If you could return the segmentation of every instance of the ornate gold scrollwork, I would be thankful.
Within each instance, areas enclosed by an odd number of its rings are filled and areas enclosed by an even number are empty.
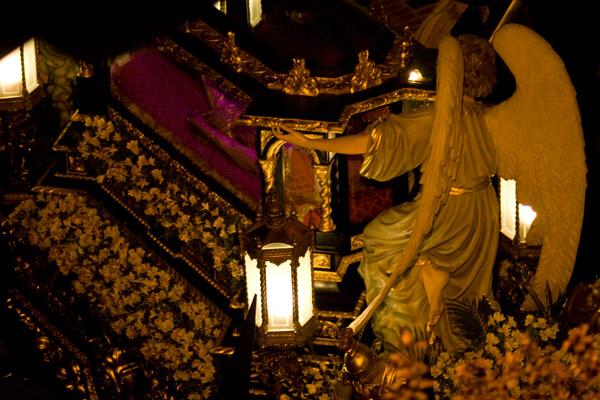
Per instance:
[[[120,395],[125,393],[129,393],[134,386],[137,377],[141,371],[141,367],[138,363],[132,362],[127,360],[123,351],[119,349],[112,349],[111,354],[105,357],[103,361],[104,373],[109,379],[114,389],[115,393]]]
[[[330,256],[327,254],[325,254],[313,252],[312,256],[313,268],[320,269],[329,269],[330,267]]]
[[[364,245],[364,241],[361,233],[356,235],[352,236],[350,240],[351,250],[353,251],[362,248]]]
[[[310,72],[305,65],[305,60],[300,58],[293,58],[293,66],[288,75],[285,79],[283,85],[283,92],[287,94],[310,96],[317,96],[319,93],[319,89],[317,86],[317,82],[315,78],[311,77]]]
[[[240,50],[235,43],[235,34],[232,32],[227,32],[227,39],[223,42],[223,46],[221,54],[221,61],[227,65],[233,68],[235,72],[240,73],[243,71],[242,64],[242,58],[240,54]]]
[[[275,185],[275,171],[276,161],[272,159],[260,159],[259,163],[262,169],[265,181],[265,193],[267,193],[273,189]]]
[[[237,56],[241,59],[232,63],[241,68],[241,71],[259,82],[271,90],[281,90],[288,94],[290,89],[285,82],[295,79],[291,74],[279,73],[274,71],[262,62],[246,52],[238,48]],[[381,80],[375,79],[364,88],[372,87],[396,76],[402,67],[404,68],[409,58],[411,42],[410,37],[397,36],[382,63],[375,66],[381,73]],[[311,94],[296,92],[292,94],[314,95],[321,94],[341,95],[353,92],[353,86],[355,91],[363,90],[362,86],[352,83],[353,73],[334,77],[326,77],[320,76],[310,77],[311,86],[314,82],[314,89],[310,89]],[[184,31],[198,39],[216,51],[223,53],[229,39],[202,21],[196,21],[186,25]],[[198,63],[198,59],[194,61],[189,56],[186,62]]]
[[[382,82],[382,71],[378,68],[374,62],[369,60],[369,50],[364,50],[358,53],[358,63],[355,68],[354,73],[351,79],[351,83],[350,92],[352,93],[369,88],[370,87],[380,85]]]
[[[336,226],[333,221],[331,215],[332,212],[331,207],[331,198],[330,175],[331,165],[314,165],[313,167],[319,184],[321,188],[320,195],[322,203],[321,204],[322,215],[321,224],[319,228],[322,232],[331,232],[335,230]]]

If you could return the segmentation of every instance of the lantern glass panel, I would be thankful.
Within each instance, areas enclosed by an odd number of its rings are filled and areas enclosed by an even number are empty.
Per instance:
[[[265,266],[267,294],[268,331],[294,330],[293,315],[293,300],[292,283],[291,260],[288,260],[278,265],[266,260]]]
[[[35,40],[32,38],[25,43],[23,47],[23,55],[25,76],[26,88],[29,93],[33,92],[39,85],[37,77],[37,65],[35,44]]]
[[[12,98],[21,96],[22,92],[22,75],[20,50],[18,47],[0,60],[0,98]]]
[[[248,10],[248,21],[251,27],[255,27],[262,19],[262,0],[248,0],[247,4]]]
[[[304,256],[299,258],[299,266],[297,271],[298,289],[298,297],[299,319],[300,326],[307,323],[313,315],[313,298],[312,281],[311,258],[311,252],[309,248]]]
[[[500,178],[500,202],[501,224],[501,232],[510,239],[513,240],[516,234],[516,211],[517,213],[516,204],[516,182],[513,180],[507,180]]]
[[[262,305],[261,290],[261,281],[260,270],[258,267],[258,260],[251,258],[247,253],[244,255],[246,268],[246,280],[248,300],[248,307],[256,294],[257,299],[257,303],[255,320],[256,326],[260,327],[262,324],[262,310],[261,303]]]

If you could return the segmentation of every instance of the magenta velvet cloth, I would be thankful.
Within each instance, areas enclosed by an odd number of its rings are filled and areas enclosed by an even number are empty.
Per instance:
[[[260,175],[243,168],[220,149],[201,137],[191,124],[186,120],[190,117],[198,117],[210,109],[210,103],[203,93],[202,85],[154,49],[144,49],[133,54],[128,62],[118,67],[113,67],[111,78],[119,93],[140,108],[160,126],[176,137],[180,145],[193,152],[204,162],[204,169],[217,180],[225,182],[245,194],[258,203],[261,197],[261,180]],[[254,140],[253,129],[234,129],[235,133],[243,135],[247,145]],[[217,97],[220,102],[231,101],[228,107],[240,107],[244,107],[219,93]],[[247,152],[247,156],[257,158],[257,154],[255,150],[253,153]],[[211,89],[216,90],[215,85],[210,85]]]

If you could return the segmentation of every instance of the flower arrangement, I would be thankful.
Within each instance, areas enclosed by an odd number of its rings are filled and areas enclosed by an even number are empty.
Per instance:
[[[273,395],[278,400],[304,399],[327,400],[335,399],[334,394],[335,388],[339,381],[338,377],[342,362],[338,357],[330,355],[329,357],[315,357],[297,356],[292,353],[288,353],[283,358],[279,357],[276,362],[269,362],[268,356],[265,363],[270,369],[270,376],[264,378],[270,380],[269,385]]]
[[[193,188],[186,182],[162,160],[156,158],[134,138],[128,138],[126,133],[118,132],[113,123],[99,116],[79,116],[86,128],[81,134],[77,147],[77,153],[99,174],[96,178],[97,182],[117,187],[132,209],[150,223],[155,233],[168,243],[176,242],[185,245],[200,246],[199,252],[205,256],[205,264],[225,276],[225,280],[231,289],[230,298],[237,301],[243,290],[243,271],[237,234],[238,228],[246,221],[231,207],[222,207],[213,203],[209,195]]]
[[[29,244],[47,253],[48,259],[72,285],[75,293],[88,302],[101,319],[109,325],[116,338],[129,343],[135,342],[150,372],[164,377],[175,389],[179,397],[194,400],[210,398],[215,389],[215,370],[209,350],[214,347],[226,328],[223,315],[204,298],[189,289],[176,273],[153,261],[151,255],[142,248],[134,245],[100,209],[90,206],[84,196],[41,195],[37,198],[24,201],[9,215],[8,222],[13,228],[22,230]]]
[[[516,398],[529,399],[547,398],[558,399],[594,399],[600,397],[600,335],[590,333],[586,324],[570,329],[566,338],[562,342],[558,339],[559,325],[544,318],[528,314],[521,323],[496,311],[490,317],[485,330],[485,341],[477,348],[460,354],[444,352],[438,355],[437,360],[431,368],[437,398],[464,399],[512,399]]]

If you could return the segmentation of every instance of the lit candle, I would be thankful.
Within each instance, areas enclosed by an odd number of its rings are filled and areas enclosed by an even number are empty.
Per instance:
[[[520,243],[526,243],[526,238],[531,226],[537,215],[537,214],[530,206],[526,205],[519,204],[519,235]]]

